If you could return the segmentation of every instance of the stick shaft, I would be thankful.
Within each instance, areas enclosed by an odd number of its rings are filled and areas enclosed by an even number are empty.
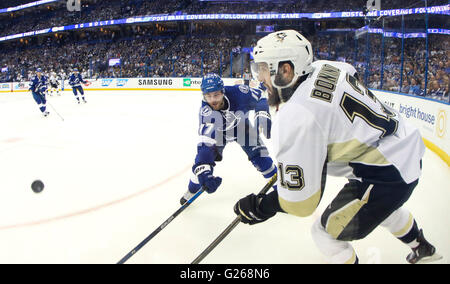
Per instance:
[[[217,246],[241,221],[241,217],[237,216],[234,220],[217,238],[190,264],[198,264]],[[275,174],[259,193],[260,194],[265,194],[275,183],[277,179],[277,175]]]
[[[50,105],[50,106],[53,110],[62,120],[63,122],[64,120],[64,119],[56,110],[53,106],[54,105],[50,104],[47,100],[47,104]]]
[[[194,201],[200,194],[204,192],[204,188],[203,188],[197,192],[194,196],[185,203],[173,214],[155,230],[140,243],[132,250],[120,260],[117,264],[123,264],[138,251],[147,243],[161,231],[176,217]]]
[[[216,247],[240,222],[241,220],[239,215],[216,239],[190,264],[198,264]]]

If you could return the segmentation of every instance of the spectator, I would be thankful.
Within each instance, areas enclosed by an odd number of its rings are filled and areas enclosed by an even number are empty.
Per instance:
[[[411,81],[409,90],[408,94],[415,95],[419,95],[420,91],[420,86],[418,84],[416,79],[415,78],[411,78]]]

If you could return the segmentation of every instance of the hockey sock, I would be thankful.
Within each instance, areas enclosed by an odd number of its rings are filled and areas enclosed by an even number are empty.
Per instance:
[[[318,218],[313,225],[311,231],[313,239],[317,247],[322,253],[326,258],[326,262],[333,264],[357,264],[359,261],[357,255],[355,251],[349,242],[334,239],[331,235],[327,233],[323,227],[320,222],[320,218]]]
[[[412,248],[416,248],[419,244],[416,240],[419,235],[419,231],[418,226],[414,218],[410,212],[404,208],[400,208],[392,213],[381,225],[387,228],[394,236],[407,245]]]
[[[401,241],[406,244],[411,248],[416,248],[419,244],[417,241],[420,231],[419,230],[416,222],[414,219],[413,224],[413,225],[409,231],[404,236],[398,237],[397,238]]]

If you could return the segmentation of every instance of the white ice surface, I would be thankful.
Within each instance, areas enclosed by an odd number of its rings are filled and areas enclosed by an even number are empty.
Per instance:
[[[120,91],[102,92],[86,91],[87,104],[78,106],[71,92],[64,92],[61,97],[49,97],[50,104],[65,118],[63,122],[49,105],[51,115],[47,118],[42,117],[30,94],[0,94],[0,263],[115,263],[152,232],[180,207],[179,200],[186,190],[196,149],[199,107],[201,96],[194,92],[170,92]],[[264,186],[265,181],[247,159],[245,154],[236,143],[226,146],[223,161],[216,166],[215,174],[223,178],[223,183],[216,193],[202,195],[126,263],[191,263],[234,219],[233,206],[238,199],[252,192],[256,193]],[[324,196],[315,215],[303,219],[281,213],[266,222],[253,226],[239,224],[222,243],[207,256],[202,263],[325,263],[311,237],[310,227],[346,181],[329,176]],[[423,162],[423,177],[406,206],[413,214],[428,240],[433,243],[445,258],[437,263],[450,263],[450,219],[448,213],[450,197],[450,168],[437,156],[428,149]],[[378,228],[364,240],[352,242],[362,263],[403,263],[410,250],[383,228]],[[43,192],[36,194],[29,188],[34,179],[40,179],[46,184]]]

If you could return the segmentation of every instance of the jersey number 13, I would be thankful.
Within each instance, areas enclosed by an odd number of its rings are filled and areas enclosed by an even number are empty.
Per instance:
[[[372,127],[382,131],[380,138],[393,134],[397,131],[398,121],[392,118],[396,115],[390,111],[377,99],[373,93],[364,86],[358,82],[356,78],[347,74],[347,81],[352,87],[356,91],[363,96],[367,96],[375,103],[380,105],[382,110],[383,114],[379,114],[372,109],[368,104],[366,104],[357,98],[345,92],[341,100],[340,105],[349,120],[353,123],[356,116],[359,117]]]

